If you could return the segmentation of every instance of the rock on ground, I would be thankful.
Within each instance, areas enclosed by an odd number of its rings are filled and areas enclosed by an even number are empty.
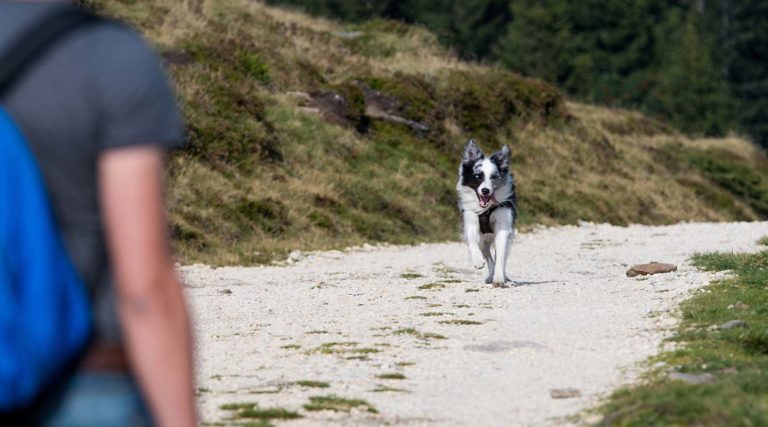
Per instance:
[[[197,331],[198,398],[205,423],[224,422],[232,413],[219,409],[225,403],[256,402],[262,407],[278,407],[300,412],[305,418],[275,424],[290,426],[404,425],[415,426],[533,426],[569,424],[564,417],[579,413],[615,388],[636,378],[636,363],[655,353],[675,322],[671,309],[694,290],[717,277],[689,266],[689,256],[700,251],[757,251],[756,239],[768,234],[768,222],[756,223],[684,224],[660,227],[593,225],[546,228],[520,235],[512,246],[508,271],[514,282],[508,290],[483,284],[484,271],[472,270],[465,245],[457,243],[360,248],[311,254],[287,267],[212,267],[197,265],[181,267]],[[365,400],[378,410],[378,415],[359,408],[349,413],[303,411],[310,397],[326,395]],[[623,274],[634,262],[657,258],[680,266],[670,274],[627,278]],[[581,396],[553,400],[550,389],[577,388]],[[328,389],[296,385],[299,380],[328,382]]]

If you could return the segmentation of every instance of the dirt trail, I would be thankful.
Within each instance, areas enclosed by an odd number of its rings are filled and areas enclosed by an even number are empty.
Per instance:
[[[261,407],[279,407],[300,412],[305,418],[273,424],[292,426],[356,425],[533,426],[567,424],[565,417],[578,413],[621,384],[634,379],[636,363],[655,353],[675,322],[671,309],[694,289],[708,283],[714,276],[689,266],[686,260],[697,251],[755,251],[755,241],[768,233],[768,222],[756,223],[684,224],[660,227],[592,225],[552,228],[519,235],[510,252],[509,273],[516,286],[500,290],[481,283],[485,273],[471,269],[465,246],[456,242],[405,247],[370,247],[313,254],[285,267],[231,267],[214,269],[198,265],[182,267],[198,335],[199,399],[205,423],[227,422],[233,413],[219,409],[221,404],[256,401]],[[378,410],[377,415],[358,408],[349,413],[328,411],[310,412],[303,409],[310,397],[325,395],[365,400]],[[651,261],[670,262],[680,266],[677,272],[642,278],[625,278],[628,266]],[[581,397],[553,400],[549,390],[572,387],[581,391]],[[331,387],[318,389],[294,384],[301,380],[325,381]],[[402,374],[405,379],[381,379],[381,374]]]

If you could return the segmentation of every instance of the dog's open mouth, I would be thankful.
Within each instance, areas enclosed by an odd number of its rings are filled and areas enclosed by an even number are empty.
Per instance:
[[[487,207],[490,203],[492,201],[496,202],[495,195],[493,194],[489,195],[491,196],[486,196],[478,194],[479,201],[481,208],[483,208]]]

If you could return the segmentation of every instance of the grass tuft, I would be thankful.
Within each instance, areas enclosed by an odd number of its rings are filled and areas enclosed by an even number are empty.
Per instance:
[[[434,333],[424,333],[420,332],[414,328],[404,328],[393,331],[393,334],[398,335],[410,335],[420,339],[446,339],[446,337],[442,335]]]
[[[405,375],[401,373],[384,373],[386,374],[381,374],[376,376],[376,378],[381,379],[401,380],[406,379]]]
[[[451,319],[453,320],[448,320],[440,321],[439,323],[443,324],[464,325],[480,325],[483,323],[482,322],[470,320],[460,319]]]
[[[326,382],[310,380],[300,380],[295,382],[295,385],[296,384],[303,387],[320,388],[326,388],[330,387],[330,384]]]
[[[422,290],[434,290],[443,289],[447,286],[441,283],[429,283],[417,287],[417,289]]]
[[[248,423],[243,425],[256,425],[265,426],[272,425],[267,422],[274,419],[283,420],[289,420],[302,418],[302,416],[296,412],[281,408],[259,408],[258,403],[228,403],[220,406],[220,409],[227,411],[234,411],[237,413],[232,417],[237,420],[246,419],[255,419],[260,420],[256,423]]]
[[[339,412],[350,412],[351,409],[356,408],[361,408],[370,413],[378,413],[378,410],[372,405],[365,400],[357,399],[347,399],[332,395],[327,396],[318,396],[310,397],[310,403],[304,405],[304,408],[308,411],[316,411],[329,410]]]

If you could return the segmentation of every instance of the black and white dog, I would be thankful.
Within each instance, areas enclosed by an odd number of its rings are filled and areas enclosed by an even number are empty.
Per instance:
[[[459,170],[459,179],[456,187],[459,199],[459,208],[463,217],[463,236],[469,247],[472,262],[475,268],[482,269],[487,262],[489,274],[484,282],[493,283],[495,287],[506,287],[505,282],[511,281],[506,274],[506,262],[514,233],[514,227],[517,215],[517,204],[514,180],[509,171],[510,161],[510,148],[506,145],[490,157],[485,156],[474,141],[470,140],[466,145]],[[491,254],[491,246],[495,247],[495,259]]]

